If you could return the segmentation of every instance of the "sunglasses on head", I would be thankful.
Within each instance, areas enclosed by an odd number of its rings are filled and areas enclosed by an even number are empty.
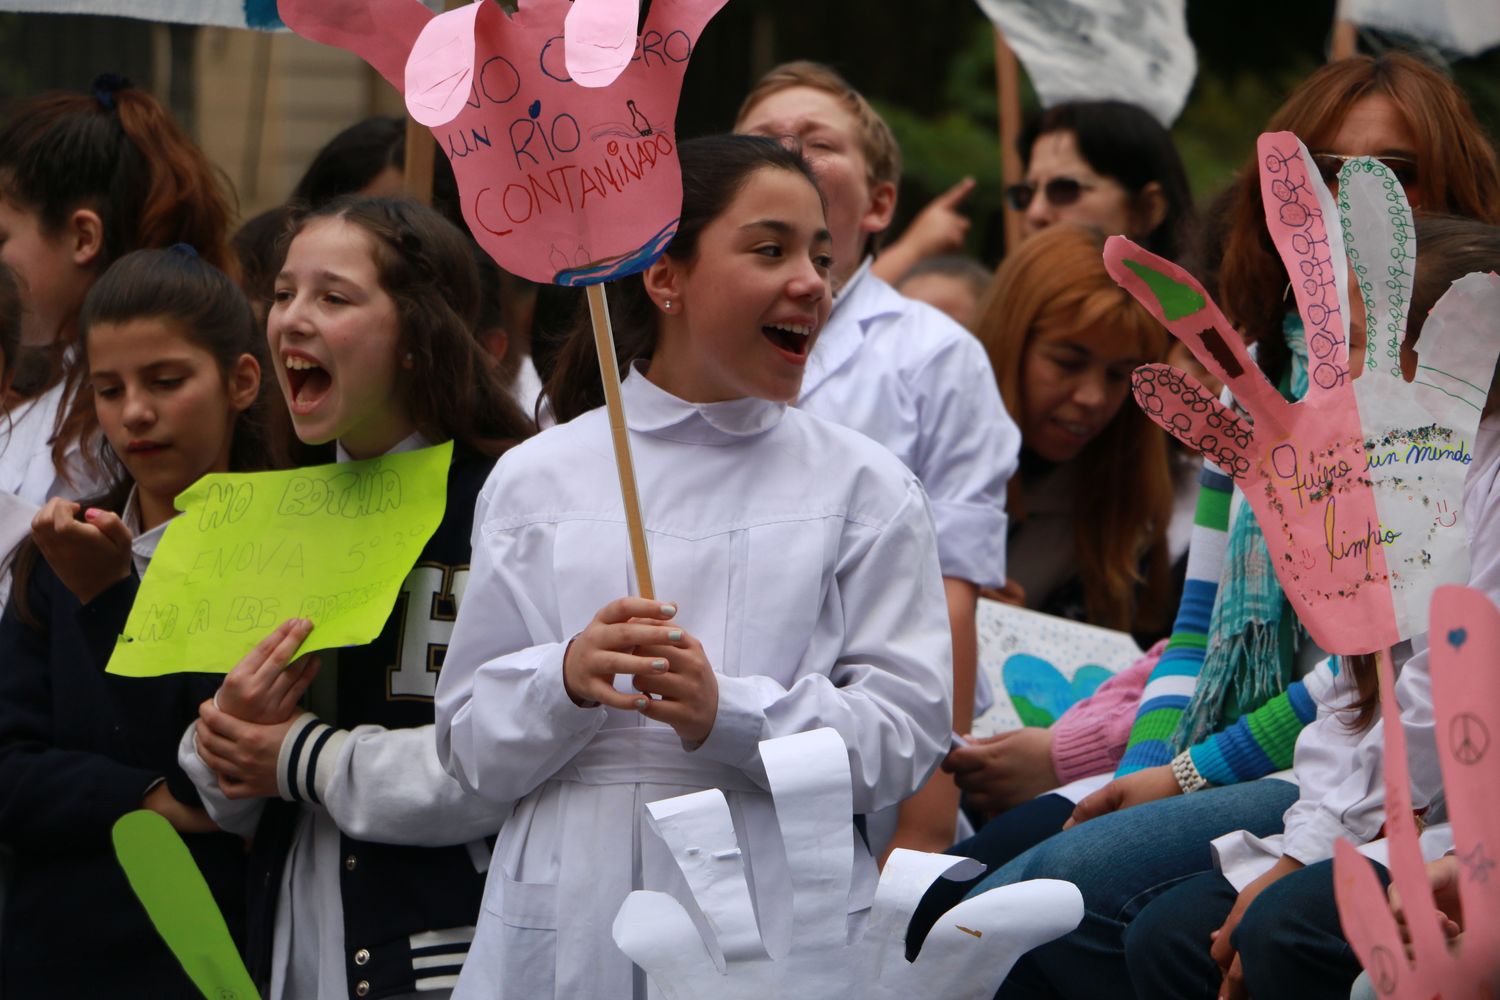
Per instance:
[[[1071,177],[1059,176],[1051,179],[1039,187],[1035,182],[1027,181],[1006,187],[1005,196],[1011,207],[1016,211],[1025,211],[1029,206],[1039,191],[1048,203],[1056,207],[1068,206],[1078,201],[1084,191],[1093,190],[1096,186]]]
[[[1416,159],[1407,156],[1394,155],[1373,157],[1388,169],[1404,189],[1410,190],[1416,185],[1418,176]],[[1313,159],[1324,182],[1330,187],[1335,186],[1343,166],[1348,161],[1365,158],[1361,156],[1330,153],[1314,153]]]

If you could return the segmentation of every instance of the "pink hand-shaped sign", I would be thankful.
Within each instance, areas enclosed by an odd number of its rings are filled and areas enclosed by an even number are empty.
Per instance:
[[[567,285],[593,284],[640,271],[659,255],[675,232],[682,196],[674,124],[683,75],[702,28],[727,0],[655,0],[641,35],[635,37],[635,3],[625,0],[524,0],[514,16],[486,0],[435,17],[417,0],[279,0],[281,18],[298,34],[356,52],[405,94],[412,116],[430,127],[453,167],[470,231],[502,268],[532,280]]]
[[[1348,257],[1333,201],[1300,141],[1287,132],[1260,137],[1261,177],[1268,227],[1290,275],[1303,322],[1311,384],[1303,401],[1287,403],[1258,370],[1235,330],[1195,280],[1180,268],[1117,236],[1106,244],[1105,260],[1112,277],[1135,296],[1230,389],[1251,420],[1241,418],[1180,372],[1166,365],[1145,365],[1134,374],[1134,397],[1152,420],[1221,467],[1243,491],[1266,537],[1281,585],[1314,639],[1327,651],[1346,655],[1376,651],[1425,629],[1427,599],[1437,585],[1463,579],[1467,572],[1463,533],[1454,532],[1467,463],[1462,442],[1473,438],[1481,407],[1433,385],[1459,361],[1487,384],[1496,352],[1474,327],[1482,314],[1474,303],[1500,304],[1472,280],[1500,294],[1500,286],[1479,275],[1464,279],[1434,309],[1418,349],[1433,371],[1410,384],[1386,367],[1355,382],[1348,371]],[[1371,323],[1388,328],[1391,302],[1404,302],[1399,281],[1415,242],[1407,229],[1354,226],[1366,262],[1391,257],[1393,288],[1382,299],[1362,280],[1361,291],[1370,302]],[[1340,191],[1368,213],[1375,198],[1367,189],[1384,181],[1362,160],[1358,170],[1346,170]],[[1382,341],[1385,353],[1396,358],[1405,324],[1402,312],[1394,346]],[[1388,219],[1406,203],[1386,205],[1382,196],[1377,212]],[[1433,502],[1453,516],[1431,515]]]
[[[1450,946],[1431,890],[1413,818],[1405,735],[1389,670],[1381,669],[1381,687],[1389,865],[1410,939],[1410,957],[1383,890],[1368,862],[1347,841],[1336,844],[1335,889],[1344,931],[1380,996],[1405,1000],[1493,998],[1500,989],[1500,803],[1494,794],[1494,740],[1500,736],[1500,673],[1493,668],[1500,651],[1500,614],[1482,591],[1447,585],[1436,592],[1431,610],[1430,662],[1437,743],[1448,815],[1453,824],[1463,935]]]

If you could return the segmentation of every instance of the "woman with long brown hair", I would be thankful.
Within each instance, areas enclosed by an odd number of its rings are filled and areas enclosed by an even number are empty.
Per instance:
[[[1149,637],[1164,635],[1175,602],[1167,528],[1175,507],[1167,438],[1129,398],[1131,374],[1139,365],[1166,357],[1168,333],[1110,277],[1102,263],[1103,235],[1094,228],[1063,222],[1031,236],[1001,267],[984,300],[976,333],[986,349],[1003,397],[1022,435],[1020,473],[1011,479],[1008,506],[1013,519],[1007,546],[1008,581],[1000,598],[1035,609]],[[1058,829],[1073,808],[1072,800],[1044,793],[1079,778],[1108,772],[1117,764],[1153,656],[1147,656],[1046,728],[1034,726],[978,740],[953,751],[943,764],[966,794],[969,809],[997,818],[958,850],[997,864]]]
[[[1366,155],[1381,159],[1401,183],[1414,210],[1452,215],[1500,224],[1500,173],[1494,149],[1463,94],[1439,71],[1419,58],[1398,51],[1376,56],[1359,56],[1330,63],[1313,73],[1270,118],[1264,131],[1296,133],[1313,155],[1325,180],[1336,189],[1336,176],[1345,158]],[[1262,368],[1275,379],[1287,364],[1288,350],[1281,334],[1285,318],[1295,315],[1288,275],[1266,229],[1256,158],[1253,153],[1237,178],[1230,204],[1231,218],[1219,279],[1223,289],[1217,298],[1226,314],[1258,348]]]
[[[1107,274],[1102,259],[1104,236],[1092,228],[1065,224],[1049,228],[1027,241],[1002,265],[984,301],[977,333],[990,358],[1003,399],[1022,432],[1021,472],[1011,481],[1009,503],[1017,523],[1010,534],[1007,556],[1010,595],[1032,608],[1122,630],[1164,631],[1171,598],[1165,534],[1173,500],[1165,437],[1130,400],[1130,376],[1137,366],[1166,356],[1167,332]]]

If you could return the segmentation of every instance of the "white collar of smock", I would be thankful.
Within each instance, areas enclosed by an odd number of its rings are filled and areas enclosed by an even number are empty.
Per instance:
[[[132,560],[138,575],[143,576],[172,518],[147,531],[142,531],[137,489],[132,487],[120,519],[132,533]]]
[[[638,367],[633,366],[621,386],[627,424],[631,430],[671,440],[714,445],[731,444],[766,432],[779,424],[787,405],[751,397],[713,403],[692,403],[681,399],[651,382]]]
[[[902,312],[902,298],[877,275],[870,273],[874,257],[866,257],[854,274],[836,292],[829,318],[820,333],[808,362],[801,392],[803,398],[818,387],[827,377],[841,368],[857,353],[863,341],[867,323],[880,316]]]
[[[432,442],[423,435],[419,430],[396,444],[384,454],[397,454],[412,451],[431,446]],[[341,442],[336,442],[336,462],[343,463],[355,460],[344,448]]]

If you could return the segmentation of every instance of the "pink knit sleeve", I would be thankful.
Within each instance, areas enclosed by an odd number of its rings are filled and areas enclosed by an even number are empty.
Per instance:
[[[1123,755],[1144,687],[1150,674],[1166,645],[1163,639],[1128,667],[1102,684],[1093,695],[1073,705],[1050,727],[1053,735],[1051,751],[1054,769],[1061,785],[1084,777],[1113,771]]]

